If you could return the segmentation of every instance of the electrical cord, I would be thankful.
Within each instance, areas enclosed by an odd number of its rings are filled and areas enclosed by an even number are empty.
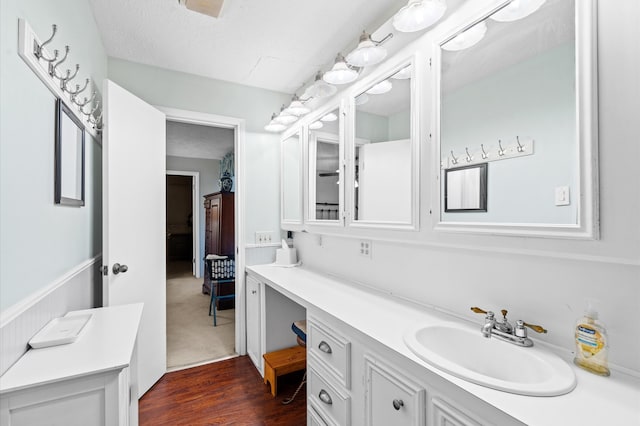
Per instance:
[[[307,372],[305,371],[301,382],[296,390],[293,395],[289,398],[282,401],[282,405],[287,405],[291,403],[295,398],[300,391],[302,387],[306,382],[306,378]]]

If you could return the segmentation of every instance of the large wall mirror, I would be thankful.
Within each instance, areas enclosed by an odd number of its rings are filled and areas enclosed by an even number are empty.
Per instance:
[[[285,134],[281,143],[281,221],[283,225],[290,224],[302,224],[302,144],[300,131],[299,130],[292,134]]]
[[[413,223],[416,163],[414,163],[415,151],[412,122],[412,112],[413,64],[406,63],[368,87],[354,98],[354,138],[351,145],[351,171],[353,179],[349,184],[353,202],[351,216],[353,223],[382,223],[390,225],[408,225]]]
[[[337,108],[322,114],[308,126],[309,162],[309,183],[308,198],[309,202],[308,215],[308,221],[318,221],[324,223],[341,223],[342,201],[342,186],[343,171],[341,166],[340,133],[340,109]]]
[[[473,21],[443,40],[435,56],[440,58],[439,99],[439,182],[440,228],[462,228],[493,232],[520,233],[593,238],[598,234],[595,228],[596,170],[590,168],[596,153],[595,110],[589,108],[589,102],[595,95],[594,63],[595,51],[592,1],[572,0],[518,0]],[[445,210],[444,177],[448,170],[485,163],[488,175],[486,211]]]

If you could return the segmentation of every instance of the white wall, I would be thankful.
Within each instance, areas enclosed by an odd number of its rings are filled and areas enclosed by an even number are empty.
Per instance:
[[[575,320],[582,315],[586,296],[600,299],[599,312],[609,331],[611,363],[640,373],[640,334],[637,329],[640,309],[640,226],[637,221],[640,210],[640,144],[637,139],[640,134],[640,78],[640,3],[635,0],[622,0],[614,2],[599,1],[598,6],[599,137],[601,240],[592,241],[489,236],[433,232],[429,212],[428,173],[422,173],[420,232],[405,234],[412,243],[373,241],[371,259],[358,255],[359,239],[324,235],[321,246],[313,234],[295,233],[295,244],[305,265],[341,277],[357,281],[394,295],[448,310],[480,325],[484,319],[468,310],[472,305],[494,310],[508,309],[512,320],[520,318],[546,327],[550,332],[539,339],[572,351]],[[431,152],[423,152],[422,170],[429,170]],[[363,238],[371,239],[370,232],[354,233]]]
[[[71,52],[66,65],[80,63],[79,82],[88,76],[100,88],[107,69],[106,56],[88,1],[61,0],[53,2],[48,0],[1,0],[0,7],[0,233],[0,311],[4,311],[46,287],[73,268],[101,252],[101,147],[87,133],[85,167],[85,206],[80,208],[54,205],[54,159],[55,97],[17,54],[18,18],[26,19],[40,37],[45,40],[50,36],[52,23],[58,24],[58,33],[50,47],[63,51],[65,43],[71,46]],[[87,299],[85,308],[94,302]],[[88,281],[86,286],[93,286],[94,282]]]
[[[254,243],[255,231],[268,231],[279,236],[280,218],[279,189],[280,135],[267,133],[262,129],[275,110],[290,100],[290,95],[215,80],[198,76],[135,63],[109,57],[108,66],[109,78],[129,91],[149,103],[155,105],[246,119],[245,158],[235,160],[245,162],[245,187],[236,189],[237,193],[245,198],[246,220],[245,226],[246,243]]]

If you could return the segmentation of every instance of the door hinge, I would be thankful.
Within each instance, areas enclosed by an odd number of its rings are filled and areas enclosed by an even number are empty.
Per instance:
[[[429,58],[429,67],[431,70],[432,66],[432,58]]]
[[[109,270],[107,265],[104,265],[101,267],[101,271],[102,275],[107,276],[108,276]]]

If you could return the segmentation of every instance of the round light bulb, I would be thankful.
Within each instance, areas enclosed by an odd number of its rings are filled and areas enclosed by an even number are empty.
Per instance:
[[[477,24],[469,28],[444,44],[442,45],[442,49],[450,51],[457,51],[466,49],[478,43],[483,38],[487,30],[486,22],[482,21]]]
[[[389,92],[392,88],[392,83],[388,80],[384,80],[376,84],[366,91],[367,94],[375,95],[382,94]]]
[[[546,0],[513,0],[513,1],[497,12],[490,16],[491,19],[500,22],[509,22],[521,19],[535,12],[544,4]]]
[[[397,12],[393,19],[393,25],[395,29],[401,32],[413,32],[422,30],[432,25],[442,18],[446,10],[446,5],[444,0],[409,0],[409,3]]]

